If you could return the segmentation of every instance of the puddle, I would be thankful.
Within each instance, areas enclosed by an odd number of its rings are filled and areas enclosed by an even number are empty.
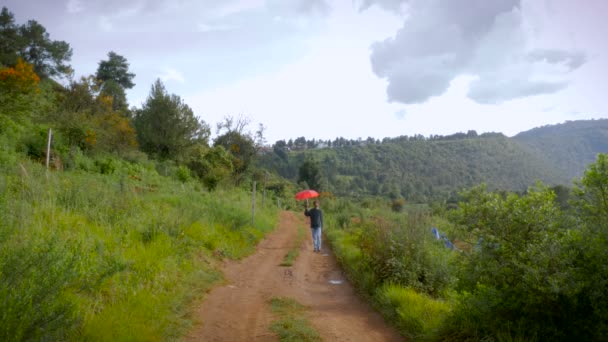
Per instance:
[[[329,254],[325,253],[321,255],[323,256],[326,257],[324,256],[329,256]]]
[[[334,285],[338,285],[343,283],[345,281],[341,280],[329,280],[329,283]]]

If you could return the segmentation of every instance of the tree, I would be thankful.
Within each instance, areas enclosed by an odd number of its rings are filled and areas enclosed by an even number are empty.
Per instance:
[[[13,14],[9,12],[7,8],[3,7],[0,13],[0,63],[10,67],[16,65],[18,58],[22,58],[27,63],[32,64],[36,74],[43,78],[48,78],[54,76],[64,76],[70,74],[72,70],[68,63],[72,55],[72,51],[68,43],[61,41],[54,41],[50,39],[49,35],[44,27],[34,20],[29,20],[25,25],[15,25]]]
[[[113,110],[111,97],[101,94],[99,83],[93,76],[83,77],[78,81],[71,81],[67,88],[58,95],[58,112],[49,114],[48,118],[62,134],[69,146],[77,146],[83,150],[91,151],[122,152],[137,148],[135,131],[128,119]]]
[[[594,221],[598,228],[602,226],[608,228],[608,154],[598,154],[596,162],[590,165],[585,172],[579,184],[576,184],[574,191],[577,198],[576,206],[585,216]]]
[[[248,135],[240,133],[237,131],[229,131],[217,137],[214,142],[214,146],[222,146],[234,156],[234,171],[237,176],[244,174],[249,168],[256,154],[256,148],[253,139]]]
[[[33,71],[33,67],[29,64],[25,63],[22,59],[18,59],[17,64],[13,67],[0,67],[0,115],[4,114],[15,119],[15,118],[28,117],[32,110],[38,103],[40,90],[39,83],[39,78]]]
[[[0,88],[2,91],[13,95],[18,93],[25,94],[33,92],[37,89],[40,78],[34,73],[32,65],[26,63],[21,59],[19,59],[14,67],[0,68]]]
[[[20,56],[29,63],[33,64],[35,72],[42,77],[63,76],[71,73],[71,66],[65,62],[70,60],[72,55],[72,51],[68,43],[61,41],[54,41],[50,40],[49,35],[44,27],[34,20],[30,20],[26,25],[22,25],[19,31],[24,43],[19,52]]]
[[[580,292],[576,302],[578,309],[575,316],[580,317],[581,324],[591,328],[591,337],[587,340],[603,340],[608,333],[608,270],[605,262],[608,257],[608,154],[598,154],[596,162],[588,166],[580,182],[575,185],[573,192],[575,196],[572,202],[573,207],[576,208],[577,219],[582,225],[582,235],[577,239],[574,250],[577,256],[576,270],[578,283],[583,284],[583,288]]]
[[[12,66],[16,65],[18,56],[17,56],[16,52],[19,45],[19,38],[18,28],[14,21],[14,15],[4,6],[0,12],[0,65],[8,66]]]
[[[245,131],[250,122],[249,118],[241,116],[237,118],[230,116],[225,116],[224,121],[217,124],[217,129],[218,135],[214,142],[214,146],[221,146],[234,157],[234,166],[233,171],[237,184],[241,179],[243,174],[249,170],[250,166],[254,160],[257,152],[256,141],[251,133]],[[263,139],[263,131],[264,127],[260,125],[260,130],[256,133],[258,138]]]
[[[0,63],[6,66],[15,66],[20,57],[26,62],[33,65],[34,70],[40,77],[60,76],[65,75],[71,72],[70,66],[66,63],[71,59],[72,51],[68,44],[63,41],[52,41],[49,36],[44,27],[34,20],[29,21],[23,25],[16,25],[14,21],[14,15],[4,6],[0,13]]]
[[[124,89],[130,89],[134,87],[133,79],[135,74],[129,72],[129,64],[124,56],[119,55],[112,51],[108,52],[108,60],[103,60],[99,62],[99,65],[95,77],[103,83],[111,80]]]
[[[197,144],[207,145],[210,132],[209,126],[203,121],[196,118],[192,110],[179,96],[168,93],[161,81],[158,78],[151,88],[149,96],[141,109],[136,111],[134,118],[134,124],[136,128],[138,140],[142,150],[160,159],[170,159],[177,160],[181,159],[188,148]]]
[[[307,158],[301,166],[299,170],[298,183],[302,182],[306,182],[306,183],[310,189],[314,189],[318,191],[322,191],[323,176],[322,178],[321,169],[319,163],[315,160],[311,158]]]
[[[113,98],[112,108],[123,113],[128,113],[128,105],[125,92],[125,89],[130,89],[134,87],[133,79],[135,74],[129,72],[129,64],[126,59],[126,58],[112,51],[108,53],[108,60],[103,60],[99,62],[99,65],[95,76],[101,83],[101,90],[102,94]]]

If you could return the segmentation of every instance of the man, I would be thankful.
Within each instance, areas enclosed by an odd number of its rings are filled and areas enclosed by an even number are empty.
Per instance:
[[[323,222],[323,215],[322,210],[319,209],[319,204],[316,200],[313,202],[314,208],[308,210],[308,202],[305,206],[305,210],[304,215],[310,217],[310,222],[312,233],[314,252],[321,252],[321,238]]]

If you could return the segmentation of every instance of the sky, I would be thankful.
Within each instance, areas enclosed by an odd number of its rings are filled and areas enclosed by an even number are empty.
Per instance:
[[[608,22],[604,17],[608,10],[608,1],[598,0],[162,0],[0,0],[0,6],[6,6],[20,25],[33,18],[45,27],[51,39],[67,41],[73,49],[71,64],[77,77],[94,74],[100,61],[107,59],[108,52],[113,51],[128,59],[136,86],[127,92],[130,106],[142,107],[155,80],[160,78],[169,92],[180,96],[200,118],[213,127],[227,116],[248,118],[252,132],[262,123],[267,143],[301,137],[327,140],[339,137],[354,139],[394,137],[404,135],[444,135],[471,130],[502,133],[511,136],[534,127],[574,120],[608,118],[608,103],[604,85],[608,76]]]

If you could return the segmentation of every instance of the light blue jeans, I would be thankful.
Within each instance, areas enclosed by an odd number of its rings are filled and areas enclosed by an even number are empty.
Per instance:
[[[315,251],[320,251],[321,249],[321,241],[322,231],[322,227],[317,227],[315,228],[311,228],[314,248]]]

